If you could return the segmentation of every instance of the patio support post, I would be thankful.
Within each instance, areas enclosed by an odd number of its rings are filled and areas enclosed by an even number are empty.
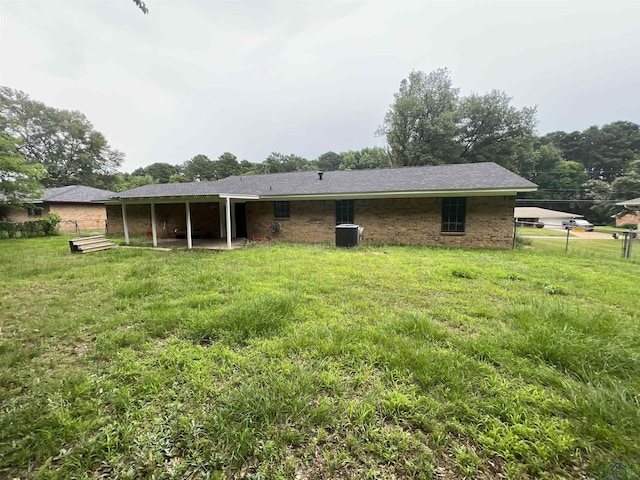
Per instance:
[[[186,201],[185,205],[186,213],[186,229],[187,245],[188,249],[192,249],[192,228],[190,210],[190,203]]]
[[[131,244],[130,243],[128,228],[127,217],[126,208],[126,204],[123,203],[122,206],[123,225],[125,240],[125,244],[127,245]]]
[[[230,199],[228,196],[226,199],[226,226],[227,248],[231,251],[232,243],[232,239],[231,234],[232,236],[231,221],[231,204]]]
[[[155,209],[155,204],[151,203],[151,216],[153,247],[157,247],[158,246],[157,237],[156,220]]]
[[[223,204],[219,202],[219,214],[220,234],[220,238],[224,238],[226,234],[225,227],[225,215],[223,211]]]

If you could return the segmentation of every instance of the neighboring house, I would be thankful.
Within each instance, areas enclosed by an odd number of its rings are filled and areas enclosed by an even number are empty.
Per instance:
[[[551,228],[562,228],[562,222],[574,218],[582,218],[582,215],[546,209],[538,207],[514,207],[514,216],[517,226],[534,227],[539,223],[541,223],[545,226]]]
[[[50,213],[57,213],[62,219],[59,230],[70,232],[81,230],[105,230],[106,210],[104,203],[96,203],[95,200],[113,196],[116,192],[84,186],[67,186],[63,187],[46,189],[42,198],[28,201],[33,207],[24,208],[6,207],[0,213],[0,217],[6,217],[9,221],[21,222],[45,217]]]
[[[637,198],[617,203],[616,205],[624,207],[628,212],[616,217],[616,226],[629,225],[635,224],[636,226],[640,225],[640,197]]]
[[[131,234],[152,236],[154,246],[160,238],[186,237],[189,249],[193,238],[225,238],[230,249],[232,238],[264,238],[311,243],[334,242],[336,224],[357,224],[364,227],[363,243],[383,243],[508,248],[512,245],[514,204],[517,193],[535,191],[536,185],[494,163],[463,164],[367,170],[316,172],[311,171],[260,175],[234,176],[215,182],[146,185],[105,198],[110,233],[124,233],[127,244]]]

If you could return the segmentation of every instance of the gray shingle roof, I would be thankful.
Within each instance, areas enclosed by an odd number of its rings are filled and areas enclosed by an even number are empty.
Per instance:
[[[83,186],[67,186],[65,187],[51,188],[46,190],[42,199],[39,200],[46,202],[69,203],[90,203],[93,201],[113,197],[117,193],[106,190]]]
[[[280,196],[311,195],[361,194],[444,191],[493,190],[505,189],[519,191],[535,189],[535,184],[492,162],[463,164],[346,171],[332,171],[324,172],[322,181],[315,171],[229,177],[216,182],[200,182],[176,184],[159,184],[142,186],[131,190],[114,194],[115,199],[132,199],[170,197],[212,196],[227,194],[236,195],[256,195],[261,197]]]

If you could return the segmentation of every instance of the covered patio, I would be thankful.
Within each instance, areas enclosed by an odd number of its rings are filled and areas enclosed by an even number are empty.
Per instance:
[[[150,213],[148,235],[152,240],[153,248],[183,248],[190,249],[195,248],[213,250],[229,250],[241,247],[245,244],[246,231],[245,204],[247,200],[256,199],[256,196],[246,195],[217,194],[201,198],[195,203],[192,198],[185,199],[174,198],[157,201],[153,199],[137,199],[133,201],[122,200],[118,202],[121,206],[122,224],[126,245],[130,244],[128,215],[127,206],[133,206],[148,205]],[[215,231],[219,232],[219,238],[211,233],[203,235],[194,226],[193,209],[207,202],[214,204],[216,213],[214,217],[210,217],[209,221],[219,222],[219,229],[216,225]],[[158,219],[158,208],[166,209],[169,205],[183,210],[184,224],[182,228],[168,229],[172,236],[167,237],[167,215],[162,213]],[[202,220],[203,216],[197,213],[196,219]]]
[[[193,239],[190,247],[187,239],[173,238],[157,238],[157,244],[154,248],[188,249],[199,249],[215,251],[231,250],[241,248],[246,245],[246,240],[241,238],[236,238],[232,239],[230,247],[226,239]]]

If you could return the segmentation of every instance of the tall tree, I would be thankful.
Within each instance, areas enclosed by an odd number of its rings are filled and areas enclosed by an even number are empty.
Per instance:
[[[132,175],[137,176],[143,176],[148,175],[152,177],[156,183],[169,183],[171,176],[177,173],[177,167],[168,163],[156,162],[146,167],[142,167],[137,169],[132,172]]]
[[[388,168],[392,166],[391,158],[386,150],[380,147],[373,147],[371,148],[367,148],[357,151],[352,151],[342,152],[341,156],[343,159],[339,166],[339,170],[352,170],[363,169],[384,168]]]
[[[561,152],[565,159],[582,163],[590,178],[602,180],[611,183],[619,176],[624,174],[629,165],[640,152],[640,125],[631,122],[617,121],[600,127],[592,126],[580,132],[576,131],[571,133],[559,132],[552,132],[540,138],[543,143],[553,143]]]
[[[262,173],[276,173],[291,172],[307,170],[312,170],[312,164],[307,160],[294,154],[285,155],[277,152],[272,152],[267,158],[262,165]]]
[[[42,193],[42,187],[39,180],[44,174],[44,170],[41,165],[31,165],[27,164],[26,160],[18,151],[19,140],[11,137],[3,133],[0,133],[0,205],[22,206],[24,202],[37,197]]]
[[[219,156],[217,161],[213,163],[215,163],[215,168],[216,178],[220,179],[235,175],[239,175],[243,173],[243,168],[237,160],[236,156],[228,152],[226,152]]]
[[[448,163],[491,161],[516,169],[522,166],[532,146],[535,122],[535,108],[518,109],[511,105],[511,98],[504,93],[496,90],[483,95],[473,94],[467,97],[460,97],[458,89],[453,86],[448,69],[441,69],[427,74],[415,70],[401,83],[400,88],[379,132],[385,134],[395,165],[430,165]]]
[[[103,134],[95,130],[87,118],[81,112],[55,109],[44,104],[30,99],[28,95],[23,92],[6,87],[0,87],[0,132],[21,139],[18,150],[30,164],[38,163],[45,167],[46,173],[41,182],[48,187],[55,187],[76,184],[91,186],[96,185],[97,176],[114,173],[124,160],[124,154],[111,148]]]
[[[511,105],[511,99],[503,92],[494,90],[484,95],[472,94],[462,99],[460,106],[461,118],[459,138],[464,148],[460,156],[466,162],[474,162],[493,161],[513,170],[517,170],[519,156],[532,147],[536,120],[536,108],[528,108],[518,109]]]
[[[332,151],[328,151],[320,155],[316,160],[316,165],[319,170],[325,171],[329,171],[338,170],[343,159],[341,155]]]
[[[448,163],[460,157],[461,146],[456,140],[459,120],[459,89],[453,87],[449,71],[445,69],[440,69],[427,74],[420,71],[412,71],[407,79],[402,80],[399,91],[394,96],[395,100],[385,118],[379,132],[385,135],[392,152],[394,164],[400,166]]]
[[[216,174],[215,162],[209,159],[206,155],[198,154],[183,164],[182,169],[182,174],[184,178],[184,181],[190,182],[197,181],[212,181],[217,179]]]

